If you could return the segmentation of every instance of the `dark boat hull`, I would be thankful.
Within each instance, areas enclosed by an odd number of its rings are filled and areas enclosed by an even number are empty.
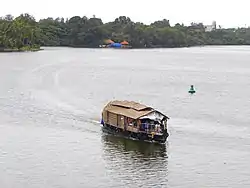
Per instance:
[[[125,130],[109,125],[104,123],[102,128],[104,132],[118,136],[125,137],[131,139],[139,140],[149,142],[154,142],[164,144],[166,141],[169,135],[167,131],[167,130],[162,134],[164,135],[154,135],[152,138],[152,135],[147,133],[140,133],[142,132],[136,133],[128,131],[123,131]]]

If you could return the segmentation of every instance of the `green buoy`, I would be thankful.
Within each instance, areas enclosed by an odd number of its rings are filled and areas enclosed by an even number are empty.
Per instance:
[[[193,85],[191,85],[190,90],[188,92],[191,94],[197,93],[196,92]]]

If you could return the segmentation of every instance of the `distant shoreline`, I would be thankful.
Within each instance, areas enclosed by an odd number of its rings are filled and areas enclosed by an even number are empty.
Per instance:
[[[108,48],[103,47],[99,47],[83,46],[58,46],[60,45],[56,46],[49,46],[51,45],[45,46],[41,46],[44,47],[53,47],[51,48],[56,47],[61,47],[72,48],[76,48],[93,49],[119,49],[123,50],[134,49],[161,49],[159,48],[166,49],[183,48],[201,47],[218,46],[250,46],[250,45],[246,44],[240,44],[242,45],[238,44],[211,44],[207,45],[194,45],[178,46],[180,47],[175,46],[171,47],[162,46],[158,45],[160,46],[148,47],[139,47],[123,48],[118,48],[106,47]]]
[[[40,51],[45,49],[38,48],[40,49],[37,48],[25,49],[16,49],[2,48],[1,50],[0,48],[0,53],[5,53],[20,52],[35,52]]]
[[[171,25],[169,20],[165,19],[155,21],[149,24],[132,21],[128,16],[120,16],[109,22],[104,23],[101,18],[81,16],[75,16],[66,19],[59,17],[55,19],[50,17],[40,19],[38,22],[31,14],[25,13],[16,17],[9,15],[0,18],[1,37],[0,38],[0,52],[29,52],[40,51],[40,49],[33,49],[42,46],[48,46],[82,48],[96,49],[103,48],[108,45],[114,49],[138,49],[177,48],[182,48],[199,47],[217,45],[250,45],[250,28],[243,27],[239,28],[223,28],[214,21],[209,26],[202,23],[192,23],[188,25],[178,23]],[[12,48],[10,49],[2,49],[4,48]]]
[[[97,47],[79,46],[42,46],[43,48],[24,49],[8,49],[10,48],[2,49],[0,47],[0,53],[5,53],[22,52],[36,52],[40,51],[45,50],[44,48],[60,48],[60,47],[73,48],[92,49],[110,49],[121,50],[125,50],[142,49],[140,50],[147,49],[178,49],[185,48],[202,47],[208,47],[221,46],[219,47],[228,46],[250,46],[250,45],[242,44],[244,45],[232,44],[226,44],[218,45],[212,44],[214,45],[199,45],[189,46],[171,47],[158,46],[156,47],[141,47],[123,48],[105,48]]]

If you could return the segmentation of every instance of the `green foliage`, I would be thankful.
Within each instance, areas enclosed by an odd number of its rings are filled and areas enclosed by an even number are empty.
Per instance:
[[[116,42],[128,41],[130,45],[136,48],[142,48],[147,47],[151,48],[156,47],[178,47],[204,45],[250,45],[250,28],[226,29],[217,29],[207,33],[202,23],[193,23],[189,26],[185,26],[182,24],[177,24],[171,27],[169,20],[164,19],[153,23],[149,25],[137,22],[133,22],[130,18],[123,16],[116,18],[113,22],[103,23],[101,19],[95,17],[91,18],[76,16],[66,20],[63,18],[50,18],[42,19],[37,22],[34,17],[28,14],[23,14],[16,18],[10,15],[7,15],[0,19],[0,48],[19,49],[34,49],[39,48],[39,45],[46,46],[61,46],[84,47],[98,47],[106,39],[110,39]],[[25,39],[28,39],[28,44],[23,43]]]
[[[6,48],[9,49],[20,49],[26,46],[31,46],[35,45],[40,36],[41,29],[39,27],[37,23],[33,17],[28,14],[23,14],[18,17],[14,19],[11,15],[8,15],[4,18],[0,19],[0,47]]]

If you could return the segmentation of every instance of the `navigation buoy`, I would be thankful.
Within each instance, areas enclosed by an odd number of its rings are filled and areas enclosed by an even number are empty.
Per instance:
[[[191,94],[197,93],[196,92],[193,85],[191,85],[189,92]]]

